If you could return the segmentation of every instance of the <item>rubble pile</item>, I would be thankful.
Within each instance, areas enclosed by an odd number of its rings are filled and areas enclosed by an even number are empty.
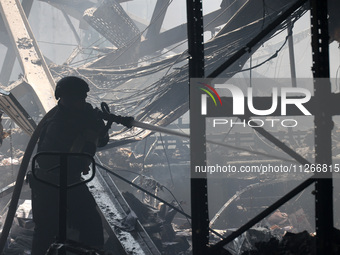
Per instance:
[[[255,244],[255,249],[242,253],[242,255],[271,255],[275,254],[290,255],[311,255],[316,254],[315,249],[315,241],[316,237],[315,234],[311,234],[305,231],[299,233],[295,233],[287,232],[280,241],[276,238],[272,238],[267,242],[259,242]],[[339,254],[340,250],[340,232],[338,229],[334,229],[334,233],[333,248],[334,254]]]
[[[27,134],[26,134],[19,128],[13,128],[9,129],[7,124],[5,133],[6,132],[7,136],[1,141],[0,154],[0,165],[1,175],[0,184],[0,188],[2,188],[13,182],[15,180],[17,172],[24,154],[25,148],[29,138]]]
[[[308,231],[304,231],[297,233],[287,232],[282,236],[277,235],[268,229],[264,228],[252,228],[241,235],[226,246],[224,252],[228,255],[312,255],[316,254],[316,238],[315,233],[309,233]],[[338,254],[340,250],[339,240],[340,236],[340,231],[334,228],[334,239],[333,244],[334,254]]]
[[[30,251],[32,243],[33,235],[34,223],[32,219],[31,208],[31,204],[30,200],[21,200],[15,217],[13,223],[8,240],[7,244],[4,251],[4,254],[9,255],[21,255],[30,254]],[[3,221],[6,217],[6,213],[1,216],[0,222],[2,226]]]
[[[280,242],[277,238],[272,238],[266,242],[261,242],[255,243],[255,249],[248,251],[242,253],[242,255],[259,255],[257,254],[266,255],[280,254],[301,255],[311,255],[315,254],[315,238],[306,231],[296,234],[288,232],[282,239]]]

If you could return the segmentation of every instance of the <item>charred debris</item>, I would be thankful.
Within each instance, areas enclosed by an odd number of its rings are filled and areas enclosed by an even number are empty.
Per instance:
[[[147,140],[147,147],[142,143],[120,147],[98,153],[98,159],[102,165],[142,188],[145,192],[118,178],[98,169],[102,179],[97,183],[90,183],[90,189],[109,224],[114,228],[114,234],[122,243],[126,242],[132,246],[124,246],[118,249],[110,238],[111,228],[107,226],[107,249],[116,252],[127,252],[127,254],[143,254],[138,242],[124,235],[128,233],[136,234],[140,232],[142,228],[149,236],[151,241],[162,254],[191,254],[191,222],[189,218],[166,205],[150,194],[157,196],[167,201],[178,210],[189,211],[190,199],[187,188],[189,184],[189,149],[186,142],[181,140],[172,140],[172,137],[163,136],[163,145],[158,136],[150,136]],[[274,250],[278,252],[296,252],[292,254],[314,254],[315,238],[313,215],[313,204],[312,189],[308,189],[300,196],[275,212],[225,247],[227,254],[260,254],[270,254]],[[237,191],[232,196],[216,197],[211,203],[211,207],[215,214],[210,222],[210,226],[218,234],[212,234],[211,243],[219,241],[221,236],[226,236],[241,224],[246,222],[298,183],[300,177],[296,175],[293,181],[289,175],[285,176],[268,174],[260,176],[244,176],[230,175],[228,181],[212,180],[210,185],[222,187],[217,191],[227,194]],[[2,149],[5,153],[1,154],[2,188],[1,193],[2,219],[6,218],[6,208],[10,199],[12,183],[15,178],[24,148],[23,144],[29,137],[17,128],[10,129],[12,121],[8,118],[3,121],[6,130],[12,134],[3,141]],[[3,254],[24,254],[28,252],[31,244],[34,225],[31,218],[29,189],[26,184],[24,188],[11,232],[8,246]],[[246,163],[250,166],[265,162],[249,154],[235,151],[231,151],[225,155],[214,155],[214,160],[233,162],[234,165]],[[110,188],[110,193],[115,195],[117,200],[113,205],[106,202],[107,197],[102,194],[107,192],[98,187],[104,181]],[[303,136],[294,136],[301,141],[299,149],[311,153],[313,149],[304,142]],[[256,146],[264,150],[268,149],[260,139]],[[230,135],[230,143],[235,143],[239,134]],[[289,139],[289,133],[279,132],[283,139]],[[125,208],[125,214],[117,209],[117,204]],[[144,157],[144,150],[148,150],[147,157]],[[169,163],[163,163],[166,157]]]
[[[176,130],[189,131],[187,114],[189,102],[187,50],[183,46],[187,38],[185,23],[164,31],[162,25],[169,7],[172,1],[155,1],[155,8],[149,20],[138,19],[121,6],[127,1],[108,0],[102,1],[52,1],[13,1],[11,6],[1,0],[0,43],[7,48],[6,57],[0,74],[2,119],[0,158],[1,174],[1,220],[3,224],[18,169],[30,135],[50,102],[36,91],[48,85],[53,90],[54,80],[67,75],[80,76],[91,85],[90,103],[98,105],[103,101],[107,102],[115,113],[134,116],[137,120]],[[137,128],[127,129],[117,126],[112,129],[109,145],[97,153],[96,160],[99,164],[96,178],[89,186],[106,222],[106,249],[114,254],[150,254],[183,255],[192,253],[191,227],[190,210],[190,156],[189,141],[184,139]],[[209,180],[212,195],[209,199],[210,227],[213,231],[210,235],[210,243],[216,243],[283,195],[302,181],[304,176],[300,174],[248,174],[242,175],[230,173],[222,178],[213,178]],[[315,234],[313,190],[309,188],[223,248],[226,254],[290,254],[314,254]],[[296,1],[273,1],[269,3],[254,1],[225,1],[221,1],[218,9],[204,16],[205,30],[211,37],[204,43],[205,69],[209,74],[250,41],[277,16],[292,6]],[[28,16],[33,28],[41,19],[30,18],[37,2],[56,11],[64,18],[64,26],[77,44],[63,63],[57,64],[41,52],[32,31],[22,38],[18,35],[20,29],[29,31],[29,22],[16,30],[10,26],[12,16],[7,11],[18,9],[19,17],[25,21]],[[17,213],[4,254],[29,254],[34,224],[30,218],[29,189],[25,183]],[[230,149],[217,150],[215,145],[207,144],[208,164],[243,166],[258,166],[264,164],[281,165],[280,161],[261,158],[248,152]],[[222,131],[217,138],[207,132],[207,137],[239,147],[246,147],[274,155],[280,155],[279,148],[267,142],[251,129],[244,133],[229,129]],[[306,123],[301,130],[272,129],[273,135],[294,149],[306,159],[314,159],[314,130]],[[247,65],[251,55],[268,40],[298,21],[309,9],[309,5],[303,5],[290,15],[290,19],[281,23],[223,72],[222,77],[228,79],[238,73]],[[22,73],[17,81],[10,81],[16,57],[20,63]],[[336,127],[333,132],[334,158],[338,160],[339,133]],[[278,52],[267,53],[266,63],[276,57]],[[298,41],[303,40],[308,33],[303,31],[294,38]],[[78,244],[70,244],[85,249],[89,248]],[[340,222],[335,218],[335,226],[340,226]],[[267,88],[262,88],[256,93],[260,94]],[[276,46],[281,50],[285,43]],[[339,238],[335,235],[335,244]]]

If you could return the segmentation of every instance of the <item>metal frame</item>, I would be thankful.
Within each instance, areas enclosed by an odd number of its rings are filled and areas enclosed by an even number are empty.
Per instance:
[[[96,164],[97,167],[102,168],[96,171],[96,175],[93,182],[89,183],[90,191],[92,194],[98,205],[102,215],[107,220],[104,220],[104,227],[110,237],[107,242],[109,242],[109,246],[112,246],[113,252],[120,254],[129,254],[132,252],[131,245],[138,245],[145,255],[160,255],[160,252],[155,244],[147,232],[142,225],[139,220],[136,221],[135,230],[132,232],[117,228],[117,223],[119,220],[112,219],[111,211],[106,208],[115,208],[122,217],[126,217],[132,210],[117,187],[114,181],[108,173],[113,174],[113,172],[100,164]],[[107,194],[102,197],[101,193]],[[123,236],[128,238],[120,238]]]
[[[332,116],[329,110],[330,105],[326,103],[331,96],[331,86],[329,78],[329,46],[328,21],[327,17],[328,13],[327,4],[328,1],[311,0],[311,13],[313,62],[314,90],[316,99],[315,128],[315,161],[319,164],[326,164],[328,167],[328,173],[319,174],[315,187],[315,204],[316,236],[316,246],[317,254],[333,254],[332,250],[333,236],[333,185],[332,174],[329,169],[332,164],[332,141],[331,134],[334,124],[332,120]]]
[[[17,125],[28,134],[31,135],[36,127],[36,125],[34,121],[29,115],[16,98],[12,93],[5,91],[0,88],[0,106],[9,117],[14,120]]]
[[[0,82],[4,84],[8,84],[13,68],[16,59],[16,55],[14,49],[10,47],[8,47],[4,61],[5,64],[6,62],[6,65],[3,65],[3,66],[0,73]],[[27,18],[29,15],[33,4],[33,0],[26,0],[28,1],[23,1],[22,4],[23,9],[26,16]]]
[[[194,177],[195,165],[206,165],[205,132],[205,117],[200,114],[200,102],[193,100],[195,94],[198,93],[191,85],[192,80],[189,79],[190,94],[190,137],[191,135],[190,143],[191,153],[190,157],[191,167],[191,194],[192,228],[192,253],[196,255],[206,255],[209,241],[209,222],[208,207],[207,184],[207,180],[206,175],[202,175],[199,179]],[[203,78],[204,76],[204,55],[203,32],[203,25],[202,2],[193,0],[187,0],[187,18],[188,40],[189,66],[189,78]]]
[[[327,15],[327,1],[310,0],[311,4],[313,29],[312,37],[314,66],[313,67],[315,78],[323,77],[328,79],[323,85],[315,81],[315,97],[317,105],[315,114],[316,148],[316,159],[317,163],[331,164],[331,140],[330,133],[332,129],[332,113],[322,102],[329,99],[332,95],[330,91],[329,79]],[[45,112],[54,106],[53,93],[54,82],[36,43],[21,5],[18,0],[10,2],[4,0],[0,0],[0,10],[13,43],[17,51],[17,55],[25,72],[27,80],[39,97],[47,99],[40,105]],[[294,194],[316,181],[316,215],[318,253],[331,254],[330,246],[332,235],[333,220],[332,193],[332,181],[331,176],[327,179],[309,179],[291,192],[289,194]],[[204,71],[203,32],[202,2],[197,0],[187,0],[189,51],[189,78],[205,78]],[[207,254],[209,223],[207,199],[207,178],[192,179],[191,183],[192,187],[193,237],[193,248],[194,254]],[[197,102],[190,100],[191,114],[190,118],[191,136],[191,148],[195,148],[195,153],[191,153],[191,162],[192,166],[205,164],[205,141],[201,138],[205,136],[205,118],[195,111],[200,108]],[[250,42],[209,75],[208,78],[215,78],[236,61],[247,53],[272,30],[284,20],[288,18],[291,13],[304,4],[308,0],[298,0],[293,6],[283,13],[269,26],[260,33]],[[264,129],[257,129],[263,135],[301,163],[310,163],[278,140]],[[26,50],[20,42],[21,38],[31,39],[32,47]],[[269,208],[273,209],[290,198],[288,194]],[[250,224],[264,216],[261,214],[243,227],[242,231],[247,229]],[[156,35],[160,36],[159,25],[155,31]],[[191,90],[189,97],[193,98],[195,91]],[[24,21],[19,24],[14,22],[15,20]],[[226,241],[214,247],[223,246]],[[182,25],[175,29],[183,29]],[[270,209],[265,212],[270,214]],[[40,82],[44,86],[39,86]],[[158,5],[162,2],[158,1]],[[238,233],[242,230],[234,232]]]
[[[42,113],[46,113],[56,105],[56,102],[54,98],[54,93],[55,83],[47,65],[35,39],[26,16],[23,8],[18,0],[8,1],[4,0],[0,0],[0,12],[5,24],[8,33],[17,55],[18,59],[25,74],[25,78],[28,84],[32,87],[32,91],[36,96],[36,101],[40,108]]]
[[[156,36],[160,34],[161,28],[162,25],[165,17],[166,11],[170,2],[170,0],[157,0],[156,4],[150,23],[151,24],[148,29],[145,37],[146,39],[155,37]],[[155,23],[153,22],[158,21]]]
[[[314,78],[315,98],[316,104],[312,106],[315,110],[315,137],[316,163],[327,164],[329,167],[332,163],[331,138],[331,131],[333,127],[332,116],[329,105],[321,104],[333,96],[330,91],[329,72],[328,39],[327,1],[310,0],[311,5],[312,37],[313,58],[314,64],[313,69],[315,78],[325,78],[324,83]],[[317,254],[332,254],[333,210],[332,178],[331,173],[327,172],[324,176],[314,176],[308,179],[251,220],[233,233],[223,240],[203,251],[198,251],[193,254],[217,254],[224,246],[257,223],[297,194],[315,182],[316,204],[316,208]],[[306,0],[299,0],[275,20],[257,36],[243,48],[235,54],[209,75],[206,77],[214,79],[241,57],[248,52],[272,30],[278,25],[290,16],[290,14],[307,2]],[[203,249],[208,246],[208,241],[206,237],[205,224],[207,214],[201,213],[192,221],[193,245],[193,251],[199,247]],[[202,57],[200,52],[190,51],[200,41],[190,29],[196,26],[189,26],[189,19],[193,17],[188,13],[188,26],[189,48],[190,58],[189,62],[189,78],[204,76],[192,76],[196,73],[190,70],[197,68],[197,63],[190,60],[194,60],[199,61]],[[192,142],[204,136],[205,126],[205,118],[197,117],[198,119],[191,117],[190,121],[194,121],[196,125],[191,124],[191,154],[194,154],[192,149],[199,150],[199,155],[205,155],[203,147],[192,147],[196,143]],[[310,163],[264,129],[257,129],[260,133],[299,162],[303,164],[308,164]],[[193,178],[191,187],[192,205],[192,209],[200,210],[197,203],[196,198],[197,194],[201,194],[200,198],[207,197],[206,191],[206,186],[198,186]],[[192,5],[197,4],[194,0],[187,0],[187,9],[192,10]],[[192,165],[200,161],[192,157]],[[201,20],[196,17],[197,27],[201,24]],[[193,101],[193,93],[190,93],[190,102]],[[195,112],[195,108],[191,107],[191,115]],[[201,183],[206,183],[206,179],[202,179]],[[206,210],[206,204],[201,210]],[[196,36],[201,32],[198,29]],[[196,129],[201,129],[199,134]],[[190,103],[190,107],[195,105]],[[200,107],[196,105],[196,110]]]

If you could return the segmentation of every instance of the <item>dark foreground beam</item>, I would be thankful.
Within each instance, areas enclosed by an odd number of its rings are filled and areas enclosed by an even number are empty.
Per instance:
[[[201,115],[197,103],[194,99],[197,92],[192,83],[192,78],[204,78],[204,55],[203,32],[203,25],[202,2],[193,0],[187,0],[187,12],[188,46],[188,52],[190,56],[189,61],[189,78],[190,96],[189,100],[190,108],[190,132],[191,136],[190,143],[191,181],[191,200],[192,222],[192,253],[196,255],[206,255],[209,238],[209,221],[208,208],[207,181],[206,174],[202,174],[200,177],[195,176],[195,165],[206,165],[205,128],[205,117]]]
[[[330,170],[332,163],[332,131],[334,124],[332,120],[331,108],[328,102],[331,97],[331,85],[329,79],[329,46],[328,23],[328,14],[327,1],[311,0],[311,16],[312,48],[314,85],[314,89],[316,105],[315,120],[315,163],[320,164],[328,165],[328,172],[319,174],[315,187],[315,208],[316,242],[316,255],[327,254],[335,254],[332,249],[333,239],[333,185],[332,174]]]

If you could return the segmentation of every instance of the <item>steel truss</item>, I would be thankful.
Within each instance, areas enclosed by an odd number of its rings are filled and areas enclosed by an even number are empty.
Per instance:
[[[224,239],[214,245],[209,246],[207,235],[208,231],[207,219],[207,180],[205,175],[200,180],[192,179],[191,195],[192,213],[197,216],[192,218],[193,248],[194,254],[219,254],[224,246],[253,226],[307,187],[315,182],[316,220],[316,240],[317,254],[332,254],[333,220],[333,209],[332,176],[329,171],[321,176],[316,175],[308,179],[295,188],[254,218]],[[329,78],[328,26],[327,13],[327,1],[310,0],[312,30],[313,68],[315,95],[312,106],[315,119],[315,143],[316,163],[332,165],[331,132],[333,127],[332,116],[336,113],[330,108],[330,104],[325,104],[326,100],[334,99],[338,96],[331,94]],[[203,77],[204,71],[200,71],[198,62],[203,61],[204,57],[200,51],[190,51],[202,43],[201,30],[203,23],[201,18],[202,13],[195,11],[192,17],[188,15],[188,30],[190,58],[189,67],[189,78]],[[240,58],[248,52],[270,32],[278,25],[288,18],[291,14],[308,1],[299,0],[275,20],[244,47],[228,59],[207,77],[213,79],[223,72]],[[194,172],[193,165],[205,161],[205,153],[204,142],[197,143],[205,134],[205,117],[212,117],[208,114],[202,118],[197,112],[200,106],[190,103],[191,117],[191,155],[192,163],[191,171]],[[300,163],[305,165],[309,162],[264,129],[256,127],[257,131]],[[187,0],[187,9],[198,8],[202,12],[200,1]],[[194,91],[191,87],[190,102],[194,101]],[[325,78],[322,83],[316,78]],[[202,156],[199,160],[194,155]],[[196,33],[190,30],[197,28]],[[197,197],[202,201],[197,202]],[[195,21],[189,20],[195,17]],[[250,119],[249,115],[244,119]],[[221,113],[220,117],[225,116]]]

